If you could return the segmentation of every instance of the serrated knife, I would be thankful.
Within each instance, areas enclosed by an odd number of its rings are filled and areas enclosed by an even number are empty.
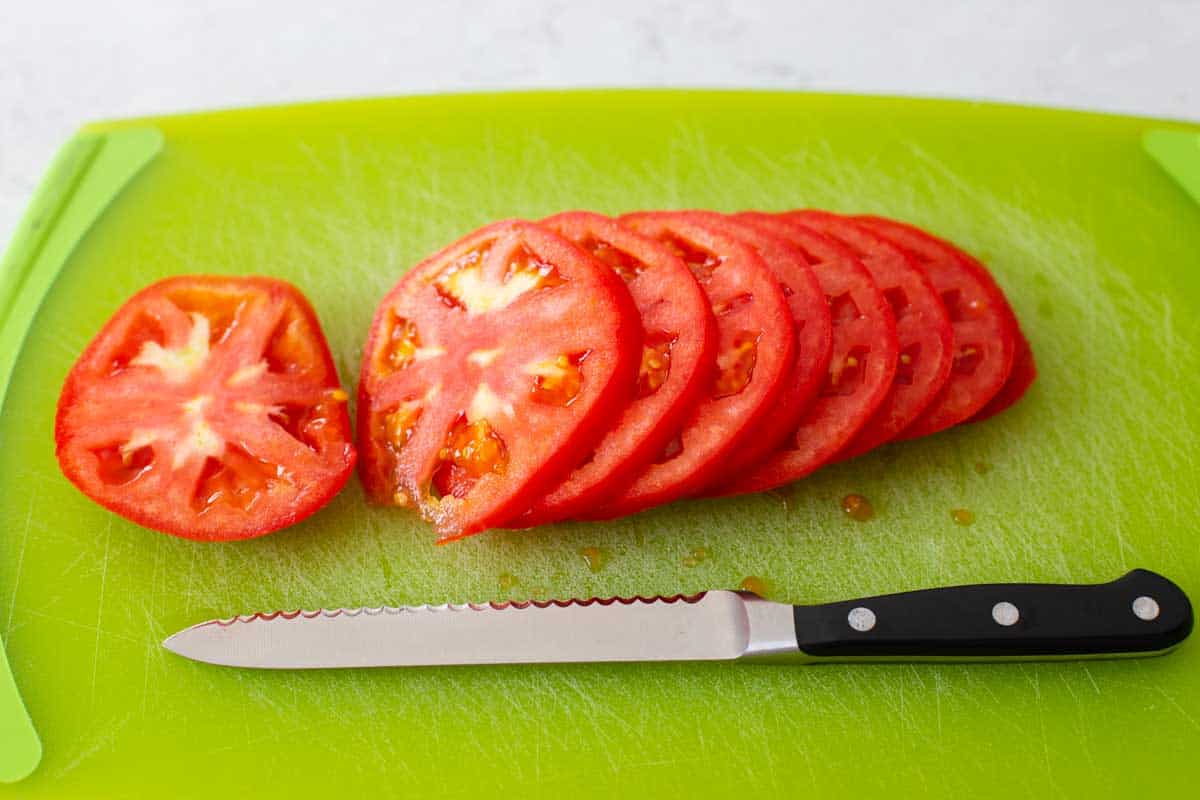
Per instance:
[[[717,590],[690,596],[517,602],[260,613],[204,622],[180,631],[164,641],[165,648],[193,660],[228,666],[280,669],[586,662],[766,660],[805,662],[896,660],[1024,660],[1148,656],[1166,653],[1182,642],[1192,630],[1193,614],[1187,595],[1171,581],[1148,570],[1134,570],[1114,582],[1092,585],[1040,584],[985,584],[921,590],[819,605],[785,605],[745,592]]]

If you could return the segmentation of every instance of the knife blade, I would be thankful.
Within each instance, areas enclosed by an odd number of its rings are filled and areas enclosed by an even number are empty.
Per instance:
[[[745,592],[715,590],[689,596],[585,599],[259,613],[199,623],[176,633],[162,643],[169,650],[193,660],[227,666],[275,669],[586,662],[766,660],[814,663],[841,661],[1006,660],[1148,656],[1169,652],[1189,636],[1193,622],[1191,603],[1180,587],[1152,571],[1136,570],[1106,584],[983,584],[921,590],[818,605],[786,605]]]

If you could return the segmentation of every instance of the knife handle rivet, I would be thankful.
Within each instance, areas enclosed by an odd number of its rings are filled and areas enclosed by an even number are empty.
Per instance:
[[[1147,596],[1139,596],[1133,601],[1132,606],[1133,613],[1140,619],[1144,621],[1151,621],[1157,618],[1160,613],[1160,606],[1154,598]]]
[[[863,632],[867,632],[873,629],[876,624],[876,615],[869,608],[863,607],[855,607],[849,613],[847,619],[849,626],[856,631]]]
[[[1019,621],[1020,615],[1019,609],[1012,603],[1006,601],[1002,601],[995,604],[992,609],[992,617],[997,624],[1007,627],[1014,625]]]

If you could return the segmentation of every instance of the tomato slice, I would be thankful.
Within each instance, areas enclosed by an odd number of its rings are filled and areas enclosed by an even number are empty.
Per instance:
[[[778,280],[751,246],[704,223],[703,218],[688,212],[642,212],[620,217],[620,222],[633,230],[667,244],[687,264],[705,292],[716,319],[719,340],[714,371],[704,396],[694,406],[684,425],[659,456],[635,478],[631,486],[603,508],[589,514],[589,518],[612,519],[704,490],[762,420],[771,412],[793,365],[795,345],[794,326]]]
[[[346,402],[315,313],[297,289],[282,281],[258,277],[189,276],[166,279],[141,291],[124,304],[94,338],[69,373],[58,403],[55,435],[58,460],[65,475],[88,496],[105,507],[144,526],[188,539],[219,542],[266,534],[306,518],[330,500],[346,483],[355,461]]]
[[[970,418],[967,422],[978,422],[989,418],[1010,407],[1021,399],[1037,376],[1036,364],[1030,344],[1019,327],[1015,332],[1016,337],[1014,359],[1012,371],[1000,391],[978,412]]]
[[[723,475],[739,474],[744,468],[757,464],[776,449],[796,428],[802,416],[814,402],[827,374],[832,350],[832,331],[829,307],[819,281],[802,252],[784,238],[740,219],[711,212],[695,212],[695,218],[711,228],[749,244],[764,260],[783,291],[794,324],[796,351],[792,370],[774,403],[772,410],[729,458],[722,470]]]
[[[373,501],[417,508],[436,525],[442,543],[509,522],[564,477],[590,453],[631,397],[641,355],[641,324],[630,293],[615,272],[562,237],[532,222],[502,221],[476,231],[414,267],[383,300],[376,313],[366,345],[359,383],[359,433],[362,479]]]
[[[591,454],[563,482],[535,502],[531,509],[508,524],[516,528],[564,519],[593,508],[628,487],[644,466],[661,453],[670,438],[677,432],[709,380],[717,342],[716,322],[707,298],[687,266],[666,245],[625,228],[610,218],[589,212],[568,212],[543,220],[540,224],[572,241],[610,267],[625,281],[640,314],[643,335],[641,363],[635,396]]]
[[[888,301],[895,318],[899,352],[896,373],[888,395],[873,416],[837,457],[843,459],[863,454],[893,439],[928,407],[949,377],[953,362],[953,334],[949,317],[931,280],[912,258],[895,246],[849,218],[823,211],[805,210],[789,213],[786,217],[832,238],[851,249],[870,273]]]
[[[950,377],[934,400],[897,438],[909,439],[934,433],[969,419],[982,410],[1001,390],[1012,371],[1016,346],[1016,321],[1006,299],[986,268],[951,244],[913,226],[880,217],[862,216],[854,219],[914,257],[927,272],[949,313],[954,336],[954,361]]]
[[[893,382],[899,353],[894,317],[885,297],[868,272],[848,247],[782,216],[753,212],[736,215],[740,219],[784,238],[799,249],[809,261],[827,299],[831,315],[833,346],[828,373],[815,403],[810,407],[785,445],[746,474],[717,489],[716,494],[739,494],[773,488],[799,479],[819,468],[843,449],[881,406]]]

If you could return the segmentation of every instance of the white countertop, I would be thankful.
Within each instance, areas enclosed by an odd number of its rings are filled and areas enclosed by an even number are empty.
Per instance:
[[[908,3],[814,2],[803,0],[768,2],[609,0],[593,5],[525,0],[504,5],[469,2],[321,2],[265,0],[243,9],[240,3],[133,0],[115,12],[105,3],[38,0],[0,13],[0,248],[7,240],[56,148],[81,124],[93,119],[349,96],[425,93],[455,90],[598,86],[752,87],[981,98],[1191,119],[1200,117],[1200,1],[1156,2],[1065,0],[1018,5],[1006,2]]]

